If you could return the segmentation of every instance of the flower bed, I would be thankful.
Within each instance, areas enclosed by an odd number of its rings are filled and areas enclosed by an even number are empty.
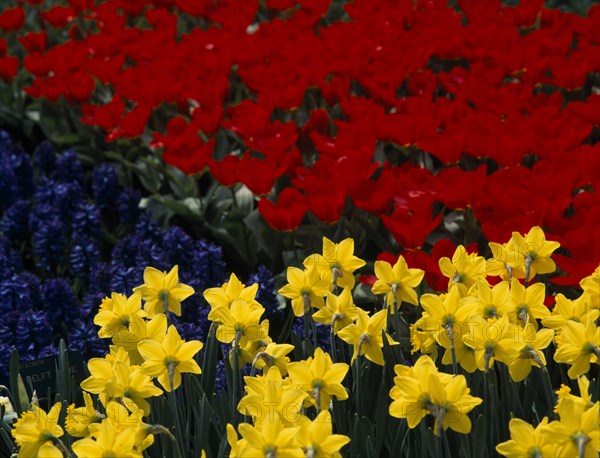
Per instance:
[[[0,123],[0,176],[0,383],[10,384],[9,413],[0,428],[0,451],[20,450],[20,456],[101,455],[100,451],[126,456],[429,456],[595,456],[598,450],[598,325],[600,241],[600,114],[600,6],[579,2],[580,15],[546,7],[543,1],[502,2],[271,0],[66,1],[62,3],[26,0],[8,3],[0,13]],[[52,390],[33,395],[33,377],[19,379],[19,365],[51,364]],[[70,360],[80,355],[84,374],[69,375]]]

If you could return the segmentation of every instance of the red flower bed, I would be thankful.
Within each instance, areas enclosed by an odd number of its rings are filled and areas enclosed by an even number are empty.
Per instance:
[[[544,8],[542,1],[521,1],[518,7],[502,6],[500,1],[458,1],[461,12],[448,7],[445,0],[407,1],[357,0],[332,13],[328,0],[268,1],[266,10],[255,1],[214,1],[158,0],[153,3],[115,0],[101,3],[69,0],[70,6],[56,6],[41,13],[44,28],[68,28],[68,41],[48,45],[45,33],[18,32],[26,54],[21,64],[34,78],[26,92],[55,102],[61,95],[81,109],[81,121],[106,129],[107,141],[152,134],[152,146],[164,148],[164,160],[193,175],[207,169],[225,186],[243,183],[260,198],[257,209],[274,229],[296,229],[308,210],[327,224],[338,221],[350,204],[379,218],[405,250],[420,249],[443,219],[439,203],[449,210],[469,209],[488,240],[509,240],[512,230],[523,232],[540,224],[567,250],[556,262],[568,275],[555,278],[556,283],[572,285],[595,268],[600,260],[600,237],[600,144],[600,96],[597,91],[600,56],[600,4],[590,8],[587,18]],[[23,27],[23,7],[7,9],[0,16],[0,27],[7,35]],[[212,157],[218,135],[235,138],[237,154],[222,158]],[[15,58],[7,55],[0,40],[0,79],[9,80],[17,73]],[[176,111],[163,130],[148,120],[164,105]],[[404,255],[422,267],[431,261],[425,253],[410,250]],[[111,99],[99,98],[96,88],[111,87]],[[433,250],[441,256],[448,251],[435,245]]]

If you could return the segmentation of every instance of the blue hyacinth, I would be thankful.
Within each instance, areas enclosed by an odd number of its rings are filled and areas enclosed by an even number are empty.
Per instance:
[[[115,205],[119,196],[119,180],[115,168],[110,164],[101,164],[95,168],[92,174],[92,193],[95,203],[102,208]]]
[[[66,338],[69,349],[81,352],[84,359],[106,354],[109,341],[98,338],[98,328],[92,321],[103,298],[113,291],[128,294],[143,282],[143,271],[148,265],[167,271],[179,264],[180,280],[194,288],[197,293],[185,301],[181,317],[174,319],[183,338],[205,340],[210,324],[207,317],[210,308],[202,296],[203,290],[223,283],[226,279],[226,269],[221,248],[204,240],[197,240],[175,225],[167,229],[152,221],[149,211],[140,208],[141,193],[137,189],[120,187],[117,165],[103,164],[92,170],[85,169],[74,151],[57,152],[50,142],[42,142],[32,155],[26,152],[4,132],[0,131],[0,313],[3,318],[0,327],[0,374],[6,374],[12,348],[16,347],[23,359],[36,359],[56,352],[56,346],[61,338]],[[256,298],[267,308],[269,316],[274,317],[281,313],[277,308],[271,275],[266,268],[260,268],[249,280],[261,284]]]

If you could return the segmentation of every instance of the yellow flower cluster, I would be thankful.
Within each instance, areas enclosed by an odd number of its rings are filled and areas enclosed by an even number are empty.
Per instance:
[[[314,358],[288,365],[290,375],[287,379],[283,377],[278,367],[272,365],[264,375],[253,377],[245,377],[245,395],[238,404],[239,412],[250,417],[254,425],[244,423],[239,425],[238,430],[242,437],[240,439],[231,423],[227,425],[227,435],[231,450],[230,457],[262,457],[281,456],[302,458],[306,456],[341,457],[339,450],[351,440],[345,435],[333,434],[331,415],[328,409],[330,397],[334,395],[339,399],[346,399],[348,395],[341,383],[348,369],[346,364],[340,363],[332,365],[330,357],[317,349]],[[302,413],[303,406],[307,404],[315,404],[323,408],[313,421]]]
[[[520,419],[512,419],[509,424],[511,439],[496,446],[496,451],[503,456],[510,458],[518,458],[526,456],[573,457],[596,458],[600,452],[600,402],[592,403],[589,391],[589,380],[584,376],[578,379],[581,396],[575,396],[570,393],[570,389],[564,385],[557,391],[558,401],[555,409],[560,419],[548,423],[547,416],[535,427]]]
[[[148,398],[162,394],[163,390],[154,383],[155,378],[166,391],[176,390],[180,385],[182,372],[200,374],[200,368],[194,358],[203,345],[198,341],[184,342],[173,325],[168,325],[170,313],[181,314],[181,301],[195,292],[191,287],[179,283],[177,265],[168,274],[149,267],[144,272],[144,285],[134,289],[130,297],[115,293],[103,300],[93,322],[100,326],[99,337],[113,339],[109,354],[102,358],[93,358],[88,363],[89,377],[82,382],[84,406],[71,405],[67,408],[65,428],[69,435],[79,439],[72,444],[72,449],[77,457],[94,458],[113,456],[132,458],[143,456],[143,451],[152,444],[156,433],[171,434],[160,425],[149,425],[142,420],[151,414]],[[56,458],[70,455],[60,438],[65,433],[58,423],[61,405],[57,403],[46,413],[36,405],[22,414],[14,426],[12,434],[20,448],[18,457],[38,457]],[[97,395],[103,412],[97,410],[92,394]]]
[[[365,265],[365,261],[354,256],[354,240],[346,239],[337,244],[324,237],[322,254],[312,254],[304,260],[305,271],[289,266],[287,270],[287,284],[279,290],[280,294],[291,300],[295,316],[310,315],[315,322],[332,326],[332,333],[354,347],[352,362],[361,354],[378,365],[384,365],[382,349],[384,335],[390,345],[397,344],[385,331],[387,322],[387,307],[371,316],[365,311],[355,305],[352,296],[352,289],[355,284],[354,271]],[[405,301],[414,305],[418,303],[415,289],[423,279],[424,271],[417,269],[409,269],[401,256],[393,267],[385,261],[377,261],[374,269],[379,278],[373,287],[374,294],[385,294],[386,302],[392,313]],[[316,312],[311,315],[311,307],[317,308]],[[338,287],[343,289],[337,294]]]
[[[349,395],[341,383],[349,369],[346,363],[333,363],[330,355],[317,347],[314,356],[302,361],[291,363],[288,354],[294,349],[293,345],[275,343],[269,335],[269,321],[261,319],[265,308],[255,300],[258,285],[245,286],[233,273],[229,280],[220,287],[207,289],[203,295],[211,307],[208,317],[213,323],[217,340],[224,343],[231,343],[234,351],[239,351],[239,364],[252,364],[252,370],[259,369],[263,374],[244,377],[245,394],[237,405],[237,411],[252,419],[252,425],[245,423],[239,425],[237,431],[232,424],[227,424],[227,435],[231,450],[230,457],[259,456],[279,456],[300,457],[311,456],[336,457],[341,456],[339,450],[351,440],[346,436],[333,434],[331,416],[328,410],[332,395],[341,400],[347,399]],[[317,265],[311,265],[305,270],[288,268],[289,284],[279,292],[292,299],[294,313],[301,316],[310,307],[324,307],[324,297],[329,291],[331,280],[326,275],[320,276]],[[303,409],[313,405],[320,411],[314,421],[302,414]],[[350,273],[346,264],[341,262],[337,267],[345,273],[348,281]],[[344,301],[350,295],[350,289],[345,289]],[[353,251],[353,242],[347,244]]]
[[[557,393],[556,420],[545,419],[535,427],[518,418],[510,421],[511,439],[497,445],[496,452],[508,457],[535,456],[596,456],[600,450],[600,402],[592,403],[586,376],[592,364],[600,364],[600,267],[581,281],[582,295],[573,299],[558,293],[552,310],[546,306],[546,288],[535,277],[555,271],[551,255],[560,245],[547,239],[541,228],[535,226],[526,234],[513,233],[508,243],[489,243],[493,257],[488,260],[459,246],[451,258],[439,259],[440,270],[449,280],[446,294],[416,294],[425,272],[409,267],[401,255],[394,264],[376,260],[372,294],[384,296],[382,309],[369,312],[354,304],[355,271],[366,263],[354,255],[354,241],[348,238],[337,244],[324,237],[322,253],[306,257],[302,268],[288,267],[286,284],[278,292],[290,300],[294,316],[304,316],[306,334],[312,321],[330,326],[332,353],[306,345],[299,349],[288,343],[276,343],[269,335],[269,321],[261,318],[266,310],[256,299],[258,284],[246,286],[233,273],[224,285],[203,291],[210,308],[210,349],[216,340],[231,345],[229,396],[235,424],[240,413],[251,421],[234,426],[228,423],[226,430],[232,457],[337,457],[351,438],[333,433],[331,402],[348,400],[350,391],[343,384],[350,368],[334,347],[338,337],[352,348],[354,402],[360,406],[361,374],[368,366],[361,357],[385,367],[384,346],[397,344],[388,332],[390,317],[395,321],[395,338],[399,340],[403,303],[423,308],[420,317],[409,327],[413,353],[421,352],[413,367],[395,364],[394,386],[390,390],[389,415],[406,420],[409,428],[414,428],[429,414],[434,420],[433,430],[440,440],[447,428],[466,435],[472,430],[469,414],[483,399],[471,395],[465,376],[457,373],[459,366],[466,372],[484,371],[484,380],[493,375],[495,361],[506,366],[513,381],[522,382],[535,366],[544,372],[549,384],[545,349],[553,342],[555,362],[569,365],[568,377],[578,380],[581,396],[574,396],[565,385]],[[181,315],[181,302],[195,292],[191,287],[179,283],[177,265],[168,273],[148,267],[144,274],[144,284],[134,289],[130,296],[114,293],[103,300],[94,321],[99,327],[99,336],[113,341],[107,356],[88,361],[89,377],[82,382],[84,406],[68,405],[64,426],[68,434],[76,439],[71,448],[79,457],[141,457],[157,433],[171,434],[163,427],[143,422],[152,413],[149,399],[180,388],[183,373],[201,374],[196,355],[204,345],[199,341],[184,342],[170,320],[170,314]],[[34,404],[16,421],[12,433],[20,449],[19,456],[59,457],[68,452],[61,439],[65,430],[58,424],[61,407],[59,402],[47,413]],[[440,372],[435,363],[442,348],[441,364],[452,366],[453,375]],[[244,377],[243,392],[239,367],[251,364],[251,375]],[[295,350],[304,352],[304,359],[292,363],[289,355]]]
[[[441,431],[449,428],[460,433],[467,434],[471,431],[471,422],[467,414],[475,407],[482,403],[482,399],[470,395],[470,391],[466,384],[466,378],[462,375],[451,375],[439,372],[432,359],[426,355],[422,355],[412,367],[400,365],[395,366],[396,377],[394,379],[395,386],[390,390],[390,396],[393,400],[389,408],[390,415],[400,418],[406,418],[409,428],[415,428],[428,413],[435,418],[434,430],[436,435],[440,435]]]
[[[542,282],[524,286],[517,278],[532,279],[537,273],[549,273],[556,268],[549,256],[559,246],[557,242],[547,241],[543,232],[538,226],[524,236],[514,232],[510,241],[504,245],[490,243],[494,257],[487,261],[475,253],[468,254],[462,245],[457,248],[452,259],[444,258],[439,260],[440,269],[449,279],[449,292],[445,294],[425,294],[420,298],[424,313],[411,328],[413,352],[419,351],[436,358],[438,346],[444,349],[442,364],[460,366],[467,372],[488,371],[496,360],[508,366],[513,381],[521,381],[530,373],[532,366],[545,369],[546,361],[543,351],[553,340],[557,348],[554,358],[556,362],[571,364],[568,375],[572,378],[588,373],[591,363],[600,364],[600,330],[595,323],[600,313],[599,307],[598,271],[582,280],[583,295],[573,301],[559,294],[552,312],[545,305],[545,287]],[[488,281],[489,276],[499,276],[504,279],[492,286]]]

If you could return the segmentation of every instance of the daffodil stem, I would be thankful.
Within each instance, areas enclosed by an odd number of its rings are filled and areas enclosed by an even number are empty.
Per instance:
[[[435,436],[435,442],[436,458],[443,458],[442,439],[441,435],[442,434],[438,435],[434,432]]]
[[[445,431],[444,431],[442,427],[441,431],[442,443],[443,443],[445,455],[448,457],[449,457],[453,456],[451,454],[447,436]]]
[[[315,398],[317,406],[317,413],[320,413],[321,411],[321,398],[320,387],[316,386],[314,389]]]
[[[423,419],[420,423],[421,443],[421,449],[423,453],[423,456],[427,456],[427,431],[426,427],[425,422]]]
[[[546,367],[542,367],[541,370],[544,376],[542,376],[547,399],[548,403],[548,409],[549,407],[548,416],[551,422],[554,418],[555,393],[552,388],[550,377],[550,375]]]
[[[456,357],[456,352],[454,343],[452,340],[451,347],[452,364],[453,370],[453,374],[456,375],[458,374],[457,364]]]
[[[489,368],[489,362],[486,361],[484,376],[484,381],[486,392],[485,406],[484,409],[488,427],[489,457],[494,455],[495,446],[499,441],[498,437],[497,417],[496,413],[498,408],[497,389],[497,384],[496,375],[493,367]]]
[[[163,300],[163,310],[166,316],[167,326],[168,328],[171,324],[171,321],[169,312],[168,299],[166,298],[164,299]]]
[[[403,361],[405,359],[402,351],[401,336],[400,323],[398,307],[397,298],[395,294],[394,295],[393,305],[394,319],[394,324],[396,331],[396,338],[399,343],[399,347],[400,355]]]
[[[354,383],[355,396],[356,404],[355,403],[356,412],[360,417],[362,412],[361,399],[361,390],[360,386],[361,382],[361,366],[360,361],[361,363],[361,358],[360,353],[354,361],[355,372]]]
[[[240,337],[237,331],[233,342],[232,351],[232,380],[231,403],[231,413],[232,423],[236,426],[237,410],[238,387],[239,369],[239,341]]]
[[[455,344],[454,334],[452,325],[448,324],[446,326],[446,332],[448,336],[450,343],[452,362],[453,374],[456,375],[458,374],[457,363]]]
[[[528,255],[526,256],[525,257],[525,287],[527,288],[529,284],[531,271],[531,266],[533,261],[532,256]]]
[[[310,335],[309,326],[310,326],[309,322],[310,316],[307,308],[305,308],[305,311],[303,319],[304,330],[305,338],[306,341],[310,341]]]
[[[582,434],[577,438],[578,458],[585,458],[586,453],[585,452],[587,445],[587,443],[591,441],[590,440],[588,436],[584,434]]]
[[[56,448],[58,448],[63,455],[64,458],[71,458],[72,456],[70,452],[63,442],[58,437],[52,436],[52,437],[51,441]]]
[[[173,437],[175,445],[176,453],[175,457],[182,458],[183,456],[180,447],[179,440],[183,431],[183,428],[181,424],[180,419],[177,400],[175,391],[171,389],[167,394],[168,401],[170,406],[173,418],[173,422],[175,429],[175,437]]]
[[[337,363],[339,360],[337,352],[337,349],[335,337],[335,322],[332,322],[330,332],[331,354],[333,362],[333,363]]]

